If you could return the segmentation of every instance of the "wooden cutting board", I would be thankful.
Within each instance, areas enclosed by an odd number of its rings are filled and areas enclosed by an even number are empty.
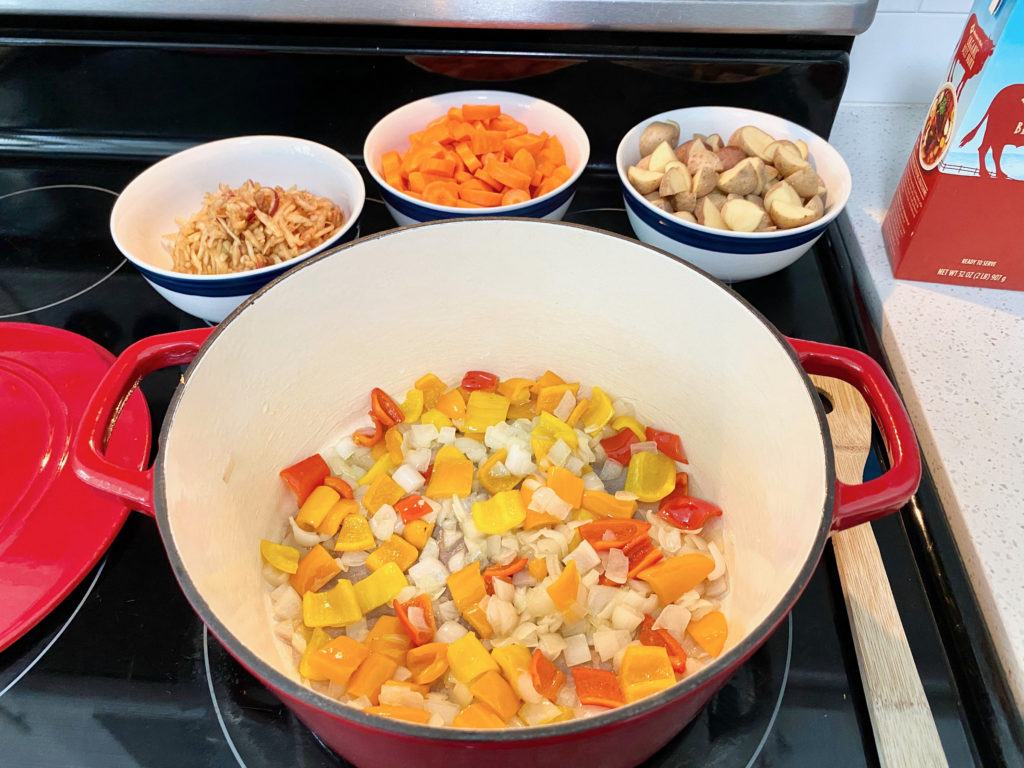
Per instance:
[[[880,762],[883,768],[947,768],[947,763],[928,702],[900,619],[875,537],[869,523],[832,534],[832,540]],[[856,388],[840,380],[811,375],[812,383],[831,401],[832,409],[826,417],[830,430],[838,479],[850,485],[862,482],[864,466],[870,451],[872,421],[868,406]]]

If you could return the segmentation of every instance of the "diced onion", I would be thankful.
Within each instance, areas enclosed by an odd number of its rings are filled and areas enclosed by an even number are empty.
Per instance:
[[[364,565],[368,555],[368,552],[364,551],[352,551],[348,552],[344,552],[340,558],[346,569],[349,568],[360,567]]]
[[[295,520],[292,516],[289,520],[292,536],[296,544],[304,548],[310,548],[314,546],[329,537],[323,537],[315,532],[305,531],[296,524]]]
[[[456,439],[456,430],[454,426],[445,426],[440,429],[437,440],[440,443],[446,445],[450,445],[454,443]]]
[[[584,486],[584,490],[604,490],[604,483],[597,472],[588,472],[582,476]]]
[[[388,504],[383,504],[369,519],[369,527],[375,538],[381,541],[385,541],[391,537],[395,532],[396,526],[398,522],[398,515],[394,508]]]
[[[421,556],[419,560],[410,567],[407,572],[409,578],[417,589],[435,598],[441,594],[446,588],[446,580],[449,574],[448,568],[439,560],[435,558],[426,558]]]
[[[580,573],[584,574],[600,565],[601,561],[597,553],[588,541],[584,540],[562,560],[567,566],[570,560],[574,560]]]
[[[487,602],[486,613],[488,621],[497,635],[507,635],[518,625],[519,616],[511,602],[493,597]]]
[[[516,690],[527,706],[536,705],[543,703],[551,704],[546,698],[537,691],[532,682],[530,673],[523,671],[517,679]],[[524,713],[524,720],[528,720],[528,716]],[[555,711],[557,717],[558,711],[556,706]]]
[[[537,466],[532,460],[532,452],[526,444],[517,441],[513,441],[508,444],[507,448],[508,454],[504,462],[510,473],[519,476],[526,476],[536,472]]]
[[[487,448],[483,443],[475,439],[467,437],[461,437],[454,440],[453,445],[461,451],[467,458],[475,463],[481,463],[487,456]]]
[[[467,685],[464,683],[456,681],[451,691],[452,698],[459,704],[464,707],[469,705],[472,701],[474,697]]]
[[[565,663],[570,666],[582,664],[589,664],[591,661],[591,651],[584,634],[573,634],[565,638],[566,647],[563,652]]]
[[[405,454],[405,464],[413,467],[418,471],[425,471],[429,466],[432,459],[432,452],[427,448],[417,448],[412,450],[408,450]]]
[[[434,716],[438,717],[442,724],[450,726],[461,709],[458,704],[448,700],[446,696],[434,694],[427,694],[424,701],[423,708]]]
[[[302,612],[302,598],[289,583],[284,583],[270,593],[274,617],[278,619],[291,619],[298,618]]]
[[[559,634],[555,632],[542,633],[539,637],[539,647],[544,655],[550,660],[553,661],[562,653],[566,646],[566,640]]]
[[[392,473],[392,479],[407,493],[411,493],[424,486],[426,481],[421,473],[414,467],[408,464],[402,464]]]
[[[630,631],[634,630],[643,621],[643,614],[624,604],[619,604],[614,610],[612,614],[612,624],[615,628]]]
[[[659,453],[657,444],[653,441],[644,441],[631,444],[630,447],[630,452],[631,456],[640,453]]]
[[[340,439],[334,447],[334,451],[337,453],[338,457],[345,461],[349,460],[355,452],[358,447],[350,435],[347,435]]]
[[[345,627],[345,635],[361,643],[368,635],[369,631],[368,623],[365,616],[350,624]]]
[[[576,399],[570,390],[566,390],[559,402],[552,411],[552,414],[562,421],[567,420],[576,404]]]
[[[404,686],[389,684],[385,683],[381,688],[379,694],[379,703],[383,706],[402,706],[420,709],[424,709],[424,698],[422,694],[416,691],[411,690]]]
[[[562,521],[567,519],[572,509],[572,505],[562,500],[552,488],[543,485],[534,492],[529,505],[529,510],[550,514]]]
[[[563,466],[565,462],[571,454],[572,450],[569,445],[559,438],[549,450],[545,458],[549,462],[553,465],[559,466]]]
[[[685,635],[685,630],[691,619],[691,615],[690,611],[674,603],[664,607],[656,619],[653,625],[655,629],[662,628],[666,629],[675,639],[681,641]]]
[[[497,599],[512,603],[515,593],[515,588],[512,583],[500,578],[493,578],[491,581],[494,595]]]
[[[414,586],[410,585],[401,589],[395,597],[400,603],[404,603],[413,599],[420,591]]]
[[[450,643],[455,641],[467,634],[468,630],[461,624],[455,621],[445,621],[438,627],[434,637],[434,642],[443,642]]]
[[[617,584],[626,584],[629,567],[629,560],[622,550],[617,548],[609,549],[605,565],[604,576],[609,580]]]
[[[598,473],[601,480],[606,484],[617,479],[622,474],[624,467],[619,463],[609,459],[603,463]]]
[[[588,593],[588,600],[587,604],[589,612],[595,616],[601,613],[616,597],[618,593],[618,588],[599,584],[591,587]]]
[[[429,448],[433,442],[437,440],[439,436],[438,428],[432,424],[412,424],[407,433],[407,439],[413,448],[418,449]]]
[[[268,563],[264,563],[261,572],[262,578],[270,585],[275,587],[287,582],[290,576],[287,572],[281,571],[275,568]]]
[[[595,631],[593,635],[593,640],[594,648],[603,662],[607,662],[623,649],[630,643],[631,637],[629,632],[624,630],[609,629]]]
[[[457,621],[460,615],[460,613],[454,601],[448,600],[439,603],[437,607],[438,614],[442,621]]]
[[[292,642],[292,637],[295,627],[295,620],[287,619],[277,622],[274,626],[274,634],[280,639],[287,642]]]
[[[708,542],[709,551],[715,562],[715,566],[711,573],[706,577],[708,581],[713,581],[718,579],[724,575],[726,570],[725,559],[721,552],[714,542]]]
[[[393,680],[400,682],[410,680],[412,676],[411,670],[407,667],[403,666],[399,666],[391,676]]]

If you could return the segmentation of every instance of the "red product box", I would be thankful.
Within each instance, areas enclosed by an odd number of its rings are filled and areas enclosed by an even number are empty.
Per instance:
[[[1017,0],[977,0],[951,62],[946,82],[939,87],[881,227],[895,278],[1017,290],[1024,290],[1024,241],[1019,227],[1024,218],[1024,101],[1024,37],[1024,8],[1017,10]]]

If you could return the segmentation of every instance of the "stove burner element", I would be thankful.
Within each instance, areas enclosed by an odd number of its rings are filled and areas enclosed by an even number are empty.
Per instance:
[[[0,265],[4,278],[0,285],[0,319],[18,318],[69,301],[103,282],[120,269],[125,263],[110,238],[108,221],[117,192],[97,186],[69,184],[38,187],[0,194]]]
[[[771,733],[787,686],[792,658],[793,620],[790,614],[784,628],[779,628],[681,733],[646,763],[644,768],[667,766],[753,766]],[[264,686],[236,662],[203,627],[203,653],[212,703],[224,736],[240,768],[272,768],[281,764],[283,754],[293,765],[321,765],[351,768],[350,764],[333,753]]]

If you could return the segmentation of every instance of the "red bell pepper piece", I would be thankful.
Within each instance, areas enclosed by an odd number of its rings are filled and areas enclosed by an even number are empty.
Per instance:
[[[668,500],[684,496],[688,496],[688,476],[686,472],[682,471],[676,473],[675,487],[668,495],[661,500],[661,504]]]
[[[429,482],[431,478],[434,466],[433,462],[431,462],[426,469],[420,472],[420,473],[424,478],[425,481]]]
[[[647,441],[653,441],[656,445],[658,450],[662,453],[676,461],[686,463],[686,459],[682,444],[681,439],[677,434],[672,433],[655,429],[651,427],[646,427],[645,433]]]
[[[484,371],[478,371],[474,370],[466,373],[461,383],[461,388],[467,391],[479,391],[490,392],[496,389],[498,382],[498,377],[491,373]]]
[[[485,580],[496,578],[510,580],[513,575],[523,569],[527,564],[528,558],[524,557],[513,561],[506,565],[496,565],[490,566],[483,571],[482,575]]]
[[[594,549],[598,551],[616,548],[622,549],[639,535],[646,534],[651,525],[645,521],[631,518],[627,519],[601,519],[588,522],[577,529],[580,536],[591,544]]]
[[[635,578],[639,572],[653,565],[663,558],[663,552],[654,545],[653,541],[647,533],[643,531],[623,547],[623,551],[629,562],[629,567],[626,578]]]
[[[357,430],[353,433],[352,440],[358,445],[366,447],[370,447],[378,443],[383,438],[385,430],[382,423],[372,411],[368,413],[374,426],[374,432],[363,429]]]
[[[533,685],[536,691],[554,703],[559,692],[566,682],[566,676],[545,657],[538,647],[532,655],[529,671]]]
[[[420,494],[412,494],[401,499],[395,503],[394,508],[400,515],[404,524],[407,524],[428,514],[433,510],[430,505]]]
[[[325,460],[318,453],[313,455],[281,471],[280,476],[288,486],[296,495],[299,506],[303,504],[311,492],[317,487],[323,484],[325,479],[330,475],[330,469]]]
[[[571,669],[578,698],[582,704],[610,707],[617,707],[626,703],[616,674],[612,671],[586,667],[576,666]]]
[[[395,613],[412,642],[416,646],[424,645],[432,641],[436,631],[436,625],[430,596],[425,594],[420,594],[405,603],[401,603],[397,600],[392,601]],[[422,623],[414,620],[410,613],[411,608],[419,609],[422,613]]]
[[[322,484],[334,489],[343,499],[354,499],[354,494],[353,490],[349,484],[340,478],[333,476],[329,476],[324,479]]]
[[[650,615],[645,615],[636,639],[643,645],[652,646],[661,646],[666,648],[674,671],[681,673],[685,672],[687,656],[680,643],[664,628],[653,628],[654,620]]]
[[[372,412],[381,423],[386,427],[392,427],[399,423],[403,422],[405,417],[400,408],[390,396],[380,388],[374,388],[371,392],[371,402]]]
[[[722,510],[715,505],[704,500],[688,496],[678,496],[674,498],[670,496],[660,502],[658,510],[658,516],[673,526],[685,530],[693,530],[702,528],[710,517],[722,515]]]
[[[628,428],[624,428],[614,435],[605,439],[600,441],[600,443],[608,457],[610,459],[623,466],[627,466],[630,462],[631,454],[630,446],[639,441],[633,431]]]

